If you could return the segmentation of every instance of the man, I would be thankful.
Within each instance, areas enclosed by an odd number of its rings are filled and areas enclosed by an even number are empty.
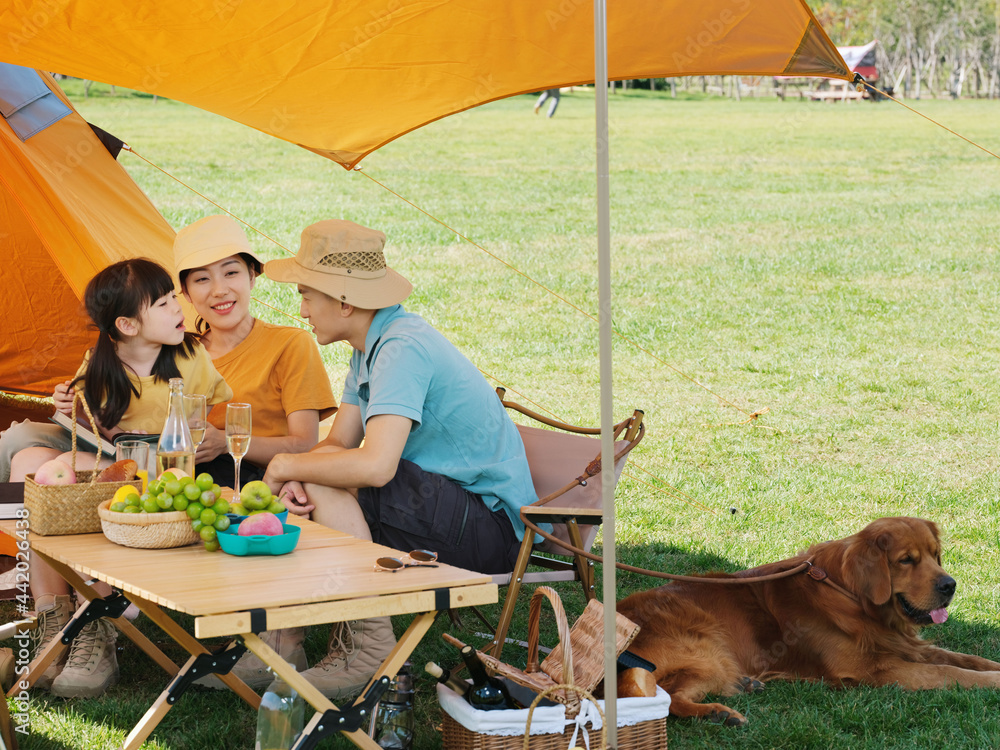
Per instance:
[[[286,492],[288,509],[330,527],[401,550],[426,549],[437,551],[441,562],[485,573],[511,572],[524,530],[518,509],[536,500],[522,441],[501,403],[474,365],[423,319],[400,306],[413,286],[384,263],[385,234],[344,220],[324,220],[305,229],[297,257],[267,262],[264,273],[273,280],[297,284],[301,299],[300,315],[310,322],[320,345],[344,340],[354,347],[341,403],[328,437],[307,454],[279,454],[271,460],[264,479],[275,492]],[[360,692],[395,643],[388,616],[334,627],[327,657],[303,674],[332,700]]]

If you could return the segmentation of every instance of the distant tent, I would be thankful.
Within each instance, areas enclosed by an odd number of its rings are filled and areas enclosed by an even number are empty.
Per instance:
[[[852,72],[858,73],[869,82],[877,81],[879,75],[876,65],[876,53],[877,41],[873,41],[865,45],[837,47],[837,49]]]
[[[0,62],[0,288],[0,391],[48,397],[56,384],[73,374],[96,335],[87,328],[81,301],[86,282],[100,269],[126,257],[147,256],[171,268],[173,229],[105,147],[102,138],[114,147],[117,140],[102,131],[100,136],[78,115],[49,74]]]

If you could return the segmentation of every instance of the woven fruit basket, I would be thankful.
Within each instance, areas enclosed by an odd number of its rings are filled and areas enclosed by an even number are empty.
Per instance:
[[[122,481],[103,481],[100,470],[101,452],[94,455],[94,469],[90,471],[77,471],[77,405],[81,403],[96,435],[98,428],[91,411],[81,394],[77,391],[72,408],[72,447],[70,465],[76,477],[76,483],[67,485],[45,485],[35,482],[35,474],[27,474],[24,485],[24,507],[30,514],[32,532],[44,536],[96,533],[102,529],[97,509],[101,502],[112,497],[122,486],[140,487],[141,483],[133,479],[134,471]]]
[[[104,535],[111,541],[122,546],[149,549],[164,549],[185,546],[200,541],[200,535],[193,529],[191,521],[186,512],[176,511],[157,513],[127,513],[111,511],[109,507],[112,501],[108,499],[97,507]]]

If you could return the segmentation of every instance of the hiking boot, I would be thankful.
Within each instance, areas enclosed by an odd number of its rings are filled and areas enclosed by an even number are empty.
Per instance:
[[[59,636],[62,630],[72,618],[74,611],[71,595],[44,595],[36,598],[36,627],[31,636],[34,646],[32,659],[36,658],[44,649]],[[60,674],[66,661],[66,652],[62,656],[51,663],[32,685],[36,688],[46,690],[50,688],[54,679]]]
[[[297,671],[302,672],[307,668],[307,660],[303,646],[306,630],[304,626],[263,632],[259,637],[290,664],[294,665]],[[259,690],[268,686],[275,677],[269,667],[251,652],[247,651],[234,666],[230,673],[239,678],[254,690]],[[213,689],[222,690],[230,689],[214,674],[208,674],[196,680],[195,684]]]
[[[50,691],[53,695],[66,698],[86,697],[91,698],[102,696],[107,689],[119,681],[119,671],[116,655],[117,630],[108,620],[102,618],[86,625],[72,643],[66,663],[61,673],[53,680]]]
[[[326,697],[333,701],[344,700],[358,694],[372,678],[396,643],[389,616],[350,621],[335,624],[331,632],[327,655],[314,667],[301,674]]]

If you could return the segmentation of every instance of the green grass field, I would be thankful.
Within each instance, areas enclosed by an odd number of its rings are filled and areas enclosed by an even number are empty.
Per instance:
[[[618,556],[626,563],[674,572],[733,570],[787,557],[815,541],[848,536],[879,515],[917,515],[937,521],[945,535],[945,564],[960,583],[949,621],[926,633],[946,647],[1000,659],[997,447],[1000,265],[997,252],[1000,163],[891,102],[831,104],[768,100],[727,101],[630,92],[611,95],[611,185],[615,345],[614,394],[619,416],[643,407],[649,429],[616,493]],[[95,87],[86,101],[78,82],[68,83],[83,116],[127,141],[136,151],[294,252],[302,227],[323,218],[348,218],[386,231],[388,261],[416,285],[408,306],[438,327],[493,379],[571,423],[598,421],[597,324],[552,293],[593,316],[597,315],[593,94],[566,94],[554,119],[534,115],[528,95],[496,103],[433,124],[391,143],[364,161],[358,175],[306,151],[177,103]],[[728,700],[751,720],[744,730],[678,720],[668,724],[671,748],[983,748],[1000,746],[996,692],[956,690],[911,694],[893,688],[834,691],[818,685],[774,683],[765,693]],[[163,687],[163,676],[129,643],[121,654],[124,680],[103,699],[66,702],[35,693],[27,749],[115,747]],[[252,747],[255,716],[235,698],[198,690],[177,704],[145,747],[163,749]],[[132,155],[120,159],[175,228],[218,210]],[[995,101],[908,103],[997,152]],[[419,681],[419,749],[440,747],[432,684]],[[443,622],[424,640],[413,662],[458,660],[440,640]],[[294,315],[299,307],[293,290],[264,280],[258,297]],[[324,352],[332,379],[341,381],[349,351],[341,344]],[[620,595],[659,584],[656,579],[620,574]],[[580,596],[568,583],[559,588],[572,614],[580,612]],[[252,236],[252,243],[270,258],[286,252],[268,240]],[[312,658],[323,652],[326,634],[316,629],[308,641]],[[467,616],[458,636],[476,643],[474,618]],[[262,306],[260,318],[289,322]],[[510,634],[524,638],[523,619]],[[348,747],[337,738],[323,747]]]

